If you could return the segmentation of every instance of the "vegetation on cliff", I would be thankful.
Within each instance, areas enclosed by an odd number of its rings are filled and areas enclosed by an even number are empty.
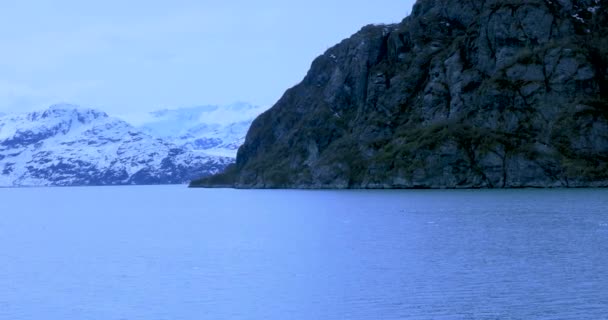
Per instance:
[[[192,182],[192,186],[255,188],[435,188],[608,186],[608,19],[605,1],[589,0],[573,1],[563,0],[497,1],[419,0],[410,15],[399,24],[368,26],[317,58],[303,81],[287,91],[274,107],[255,120],[238,155],[236,164],[220,175]]]

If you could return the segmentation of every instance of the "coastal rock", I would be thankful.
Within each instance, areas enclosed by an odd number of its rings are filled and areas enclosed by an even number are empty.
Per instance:
[[[419,0],[408,17],[398,24],[367,26],[318,57],[301,83],[287,91],[273,107],[254,121],[238,154],[236,163],[222,174],[192,182],[191,186],[253,188],[484,188],[507,187],[581,187],[608,186],[608,19],[605,1],[554,1],[546,0],[512,1],[485,0],[481,1]]]

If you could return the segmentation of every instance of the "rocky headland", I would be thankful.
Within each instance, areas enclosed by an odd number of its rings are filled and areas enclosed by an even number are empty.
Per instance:
[[[515,1],[493,0],[418,0],[409,17],[395,25],[369,25],[317,58],[301,83],[287,91],[273,107],[255,120],[238,154],[236,163],[221,174],[191,182],[194,187],[278,188],[507,188],[530,187],[608,187],[608,27],[607,2],[598,0],[537,0]]]

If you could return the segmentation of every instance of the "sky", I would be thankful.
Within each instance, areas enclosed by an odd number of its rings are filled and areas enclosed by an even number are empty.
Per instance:
[[[119,114],[212,104],[226,105],[238,100],[269,107],[278,100],[285,90],[301,81],[314,58],[367,24],[400,22],[411,10],[414,0],[317,0],[295,1],[273,0],[244,1],[194,0],[190,1],[120,0],[22,0],[0,2],[0,112],[16,112],[42,109],[54,103],[70,103],[101,109],[112,114]]]

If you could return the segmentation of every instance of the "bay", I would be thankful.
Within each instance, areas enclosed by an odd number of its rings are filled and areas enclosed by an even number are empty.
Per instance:
[[[595,189],[559,190],[419,190],[383,191],[193,190],[180,186],[0,189],[0,319],[23,320],[46,319],[382,319],[608,319],[608,190]]]

